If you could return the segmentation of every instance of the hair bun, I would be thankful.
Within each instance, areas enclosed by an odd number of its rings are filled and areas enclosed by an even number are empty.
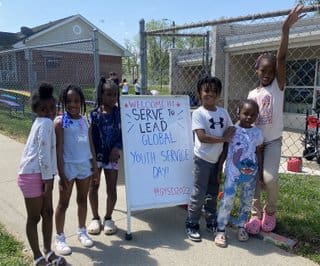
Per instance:
[[[41,83],[38,89],[40,99],[47,99],[53,97],[53,86],[51,84],[47,83],[43,82],[45,83]]]

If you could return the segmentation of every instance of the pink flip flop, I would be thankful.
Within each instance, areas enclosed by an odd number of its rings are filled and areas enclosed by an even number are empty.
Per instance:
[[[276,226],[276,216],[275,214],[271,215],[269,215],[265,212],[264,211],[262,220],[261,229],[265,232],[270,232],[274,230]]]
[[[254,235],[259,233],[260,231],[261,225],[261,221],[257,216],[253,216],[247,223],[245,223],[244,227],[246,231],[250,234]]]

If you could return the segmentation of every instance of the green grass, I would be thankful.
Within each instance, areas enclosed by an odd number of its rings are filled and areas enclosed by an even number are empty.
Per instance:
[[[26,112],[24,116],[21,112],[15,113],[14,111],[11,116],[8,110],[0,108],[0,132],[5,135],[10,137],[20,142],[26,142],[27,137],[29,133],[32,124],[32,120],[30,116],[31,114],[30,112]]]
[[[30,265],[31,265],[32,261],[32,259],[22,252],[23,248],[23,244],[15,240],[14,237],[8,234],[5,229],[1,224],[0,226],[0,266]]]
[[[287,174],[281,174],[280,179],[280,197],[278,209],[278,222],[276,230],[276,233],[298,240],[298,243],[294,250],[295,253],[309,258],[318,263],[320,263],[320,187],[320,176],[314,176]]]
[[[292,174],[280,174],[280,186],[278,206],[277,217],[277,225],[274,232],[281,235],[298,241],[297,245],[291,250],[286,249],[289,252],[306,257],[320,264],[320,182],[320,176],[316,176]],[[236,215],[239,207],[239,196],[236,196],[235,205],[231,215]],[[266,196],[265,192],[262,192],[262,202],[265,201]]]

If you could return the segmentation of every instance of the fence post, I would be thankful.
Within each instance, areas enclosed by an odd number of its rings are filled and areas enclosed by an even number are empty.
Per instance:
[[[225,53],[225,69],[224,80],[224,108],[227,109],[228,109],[228,105],[229,91],[229,62],[230,64],[229,52]]]
[[[172,34],[173,32],[172,43],[172,48],[175,48],[175,30],[173,30]],[[172,21],[172,26],[174,29],[175,25],[175,21]]]
[[[140,72],[141,86],[142,94],[146,94],[147,86],[147,49],[146,40],[145,27],[145,23],[144,19],[141,19],[139,22],[139,26],[140,44],[140,65],[141,63]]]
[[[99,51],[99,44],[98,35],[98,31],[97,29],[93,29],[93,50],[94,68],[94,78],[95,90],[98,86],[100,77],[100,68]]]
[[[205,69],[206,75],[207,75],[211,74],[208,72],[210,71],[209,68],[209,57],[210,41],[210,31],[207,31],[206,36],[206,49],[205,64]]]
[[[24,52],[25,60],[27,61],[27,65],[28,83],[29,91],[32,92],[34,88],[34,80],[33,65],[33,61],[32,50],[28,49],[27,48]]]

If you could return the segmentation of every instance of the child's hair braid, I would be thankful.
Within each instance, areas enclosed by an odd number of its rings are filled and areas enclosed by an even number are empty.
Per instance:
[[[67,95],[70,90],[72,90],[78,93],[80,97],[81,107],[81,114],[85,114],[86,113],[86,109],[85,98],[83,93],[80,87],[76,85],[72,84],[71,84],[64,88],[60,96],[60,101],[62,104],[62,111],[65,111],[65,108],[67,99]]]
[[[102,99],[103,89],[104,87],[117,90],[118,93],[118,87],[116,83],[112,80],[108,79],[106,79],[103,75],[100,79],[97,90],[96,101],[96,107],[98,107],[102,105]]]

